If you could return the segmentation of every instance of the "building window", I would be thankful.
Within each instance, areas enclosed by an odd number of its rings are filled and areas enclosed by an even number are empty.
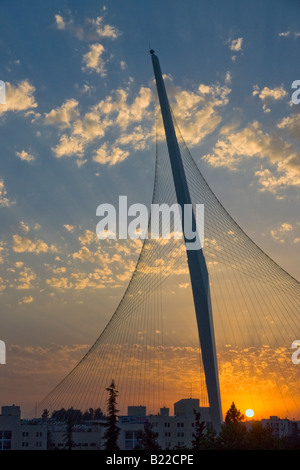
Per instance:
[[[11,448],[12,432],[10,431],[0,431],[0,450],[10,450]]]
[[[125,450],[130,450],[134,449],[139,446],[140,446],[141,442],[141,431],[137,430],[138,431],[125,431]]]
[[[170,427],[170,422],[165,422],[164,425],[166,427]]]

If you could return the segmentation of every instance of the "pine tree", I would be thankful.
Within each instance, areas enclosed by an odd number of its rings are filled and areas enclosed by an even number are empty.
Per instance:
[[[105,450],[119,450],[118,443],[117,445],[120,429],[117,425],[117,414],[119,410],[117,408],[117,398],[119,392],[117,392],[115,384],[113,379],[110,385],[107,389],[109,395],[107,401],[107,415],[108,413],[107,421],[108,419],[107,428],[104,437],[106,441],[105,444]]]
[[[204,438],[205,422],[204,422],[200,420],[200,412],[198,412],[194,410],[195,418],[195,433],[193,433],[192,438],[193,436],[192,444],[192,448],[195,449],[200,449],[202,446],[204,442]]]
[[[68,450],[72,450],[73,446],[74,448],[73,433],[73,425],[74,425],[72,420],[71,417],[68,420],[66,433],[64,435],[65,446],[67,449]]]
[[[226,414],[225,421],[227,423],[233,423],[242,422],[244,419],[244,415],[242,414],[241,413],[239,409],[238,411],[234,402],[232,402],[231,406],[227,412]]]
[[[217,442],[220,447],[224,449],[234,449],[239,450],[246,449],[247,445],[247,431],[245,426],[243,422],[244,416],[236,407],[233,401],[231,406],[227,412],[225,418],[225,422],[222,426],[222,429],[218,437]]]
[[[49,411],[46,409],[44,409],[42,414],[41,417],[44,421],[45,420],[49,418]]]
[[[156,440],[158,437],[158,433],[154,432],[153,430],[153,426],[150,422],[146,422],[144,426],[144,430],[142,434],[141,443],[142,449],[149,450],[156,450],[160,449],[160,447]]]

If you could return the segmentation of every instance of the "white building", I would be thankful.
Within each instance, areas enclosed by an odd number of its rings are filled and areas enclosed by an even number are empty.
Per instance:
[[[47,426],[44,424],[29,424],[21,421],[21,412],[19,406],[11,405],[13,406],[4,406],[1,408],[0,423],[0,450],[47,450]]]
[[[118,425],[120,429],[118,445],[121,450],[131,450],[139,447],[141,443],[141,434],[144,430],[144,425],[149,422],[152,426],[152,430],[159,435],[156,440],[162,450],[188,448],[192,447],[193,434],[195,433],[195,411],[200,413],[200,421],[204,421],[206,429],[212,427],[209,407],[200,407],[198,399],[189,398],[180,400],[174,404],[174,415],[170,415],[169,408],[161,408],[158,415],[147,415],[145,406],[128,406],[128,415],[119,417]],[[53,421],[52,419],[27,421],[21,420],[20,406],[2,406],[0,420],[0,450],[41,450],[52,449],[62,450],[66,448],[67,434],[67,425]],[[104,450],[105,446],[104,434],[106,429],[104,418],[99,420],[89,421],[73,426],[72,431],[72,450]],[[263,426],[270,426],[278,437],[290,436],[296,431],[297,425],[300,432],[300,422],[296,422],[285,419],[281,419],[276,416],[271,416],[270,418],[261,420]]]
[[[207,427],[212,427],[209,408],[199,407],[199,400],[190,398],[188,399],[183,399],[174,404],[174,416],[169,416],[169,408],[161,408],[158,415],[146,416],[146,407],[129,407],[127,416],[120,417],[118,424],[121,430],[119,437],[119,448],[127,450],[133,449],[140,444],[141,433],[144,429],[145,422],[152,423],[152,430],[158,434],[157,441],[162,449],[187,448],[191,448],[193,437],[195,430],[195,411],[200,413],[200,420],[205,422]]]
[[[262,419],[261,421],[263,426],[265,427],[269,426],[272,430],[274,435],[280,438],[293,435],[294,432],[297,427],[296,423],[288,419],[280,419],[279,417],[275,416],[270,416],[270,418],[268,419]]]
[[[104,442],[103,437],[106,428],[100,423],[92,421],[89,423],[74,425],[72,429],[72,450],[100,450],[104,448],[103,446]],[[48,427],[50,444],[48,449],[57,450],[62,450],[66,448],[66,441],[67,425],[61,424],[50,424]]]

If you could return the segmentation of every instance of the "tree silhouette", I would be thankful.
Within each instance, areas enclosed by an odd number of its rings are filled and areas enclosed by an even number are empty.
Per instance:
[[[55,410],[52,414],[52,418],[58,421],[66,422],[70,422],[68,421],[71,420],[73,424],[78,424],[82,423],[83,417],[81,410],[80,410],[72,407],[67,410],[63,408],[59,410]]]
[[[231,406],[227,412],[225,418],[225,422],[222,426],[221,431],[217,439],[217,447],[225,449],[238,449],[242,450],[247,448],[247,431],[245,426],[243,422],[244,416],[236,407],[233,401]]]
[[[242,414],[241,413],[239,409],[238,411],[234,402],[232,402],[231,406],[227,412],[226,415],[225,419],[225,423],[233,423],[242,422],[244,419],[244,415]]]
[[[68,421],[66,433],[64,434],[65,448],[68,450],[72,450],[73,446],[74,448],[73,433],[73,425],[74,425],[72,420],[71,417],[70,417]]]
[[[270,450],[279,449],[281,446],[279,437],[274,436],[271,427],[267,426],[263,426],[261,422],[255,421],[251,422],[251,427],[247,434],[247,448],[253,450]]]
[[[200,418],[200,412],[198,412],[194,410],[195,418],[195,431],[192,436],[193,438],[191,443],[193,449],[200,449],[202,446],[204,442],[204,438],[205,422],[201,421]]]
[[[118,444],[118,437],[121,429],[117,425],[117,414],[119,410],[117,408],[117,398],[119,392],[117,392],[115,384],[113,379],[110,385],[107,389],[109,395],[107,401],[107,428],[104,437],[106,441],[105,444],[105,450],[119,450]]]
[[[41,417],[44,421],[45,420],[49,418],[49,411],[46,409],[44,409],[42,414]]]
[[[149,450],[156,450],[160,449],[160,447],[158,443],[157,444],[158,433],[153,431],[153,426],[150,422],[146,422],[144,426],[144,429],[141,435],[141,445],[142,449]]]

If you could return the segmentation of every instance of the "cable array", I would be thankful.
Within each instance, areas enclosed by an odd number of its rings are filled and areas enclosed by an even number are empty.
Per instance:
[[[208,185],[190,153],[174,119],[180,149],[193,205],[204,204],[205,241],[203,251],[209,272],[221,394],[224,413],[234,400],[239,408],[249,406],[258,409],[258,415],[275,414],[299,418],[299,389],[300,367],[291,362],[291,344],[299,335],[299,319],[300,291],[299,282],[286,272],[254,243],[228,213]],[[95,343],[76,366],[38,406],[37,417],[46,408],[51,412],[63,408],[78,408],[84,411],[91,407],[106,410],[106,388],[114,378],[118,389],[120,414],[127,414],[127,405],[146,405],[148,413],[157,413],[163,405],[172,408],[174,401],[191,396],[199,398],[201,406],[208,406],[200,347],[184,243],[179,239],[161,240],[145,239],[131,280],[115,312]],[[157,129],[155,175],[152,204],[172,204],[177,202],[166,141],[161,138],[161,116],[157,110]],[[174,230],[176,219],[171,222]]]

